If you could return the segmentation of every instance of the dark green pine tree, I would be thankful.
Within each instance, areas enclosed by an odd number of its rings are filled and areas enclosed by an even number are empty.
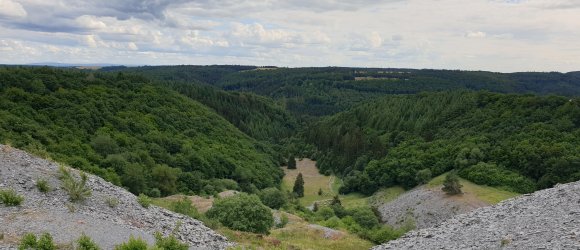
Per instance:
[[[293,188],[293,193],[295,193],[297,197],[304,197],[304,182],[303,177],[301,173],[299,173],[295,181]]]
[[[294,155],[291,155],[288,160],[288,169],[296,169],[296,161]]]

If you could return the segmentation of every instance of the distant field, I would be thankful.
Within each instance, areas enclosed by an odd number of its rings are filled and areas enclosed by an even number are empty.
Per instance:
[[[471,194],[478,199],[487,203],[491,204],[495,204],[501,201],[520,195],[519,193],[512,192],[503,190],[498,188],[481,185],[478,185],[467,180],[460,178],[460,182],[463,186],[462,191],[467,194]],[[435,188],[440,186],[443,184],[446,174],[443,174],[432,179],[426,186],[430,188]]]
[[[310,206],[316,201],[320,201],[332,199],[336,195],[341,184],[341,180],[332,175],[330,176],[325,176],[319,173],[315,165],[315,161],[308,159],[305,159],[297,161],[297,169],[284,169],[285,175],[283,181],[283,186],[285,190],[291,191],[298,173],[302,173],[305,183],[304,185],[305,189],[304,197],[300,199],[300,203],[305,206]],[[357,193],[351,193],[346,195],[339,195],[343,205],[347,208],[350,208],[360,206],[367,206],[369,198]],[[319,188],[323,190],[323,195],[318,195]]]

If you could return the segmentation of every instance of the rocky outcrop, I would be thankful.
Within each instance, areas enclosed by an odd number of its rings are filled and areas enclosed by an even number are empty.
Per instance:
[[[510,199],[493,206],[480,208],[466,214],[459,215],[437,226],[410,232],[401,238],[373,248],[377,250],[390,249],[580,249],[580,181],[563,185]]]
[[[389,225],[397,227],[410,223],[414,224],[417,229],[425,228],[434,226],[457,215],[469,212],[477,208],[490,205],[474,198],[470,195],[466,194],[455,196],[450,196],[441,191],[439,187],[435,189],[429,189],[424,186],[420,186],[401,195],[395,199],[387,203],[377,206],[377,211],[380,213],[382,222]]]
[[[145,209],[137,202],[137,198],[131,193],[96,176],[89,175],[88,185],[92,190],[92,195],[82,203],[71,203],[66,192],[61,188],[61,183],[58,177],[58,164],[32,156],[24,152],[4,145],[0,145],[0,189],[13,189],[19,194],[25,197],[23,204],[15,207],[6,207],[0,203],[0,234],[4,236],[0,241],[0,249],[7,249],[16,245],[19,238],[25,233],[30,232],[39,234],[45,232],[51,233],[56,243],[67,244],[74,241],[83,233],[89,236],[104,249],[112,249],[115,245],[127,241],[130,236],[140,237],[152,243],[154,242],[153,233],[158,232],[167,235],[173,233],[180,240],[190,245],[191,249],[223,249],[233,245],[224,237],[203,225],[200,221],[154,206]],[[45,194],[40,192],[36,187],[36,182],[41,179],[47,180],[53,190]],[[111,200],[117,201],[118,205],[111,205]]]

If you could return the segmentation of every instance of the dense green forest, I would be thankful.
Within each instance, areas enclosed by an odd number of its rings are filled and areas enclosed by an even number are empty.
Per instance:
[[[127,187],[134,193],[164,194],[187,192],[212,194],[226,188],[231,188],[254,192],[259,189],[278,185],[282,174],[278,166],[286,161],[289,155],[313,156],[318,160],[320,172],[337,174],[344,179],[343,193],[355,191],[369,194],[381,187],[399,185],[409,188],[419,184],[427,175],[434,176],[456,168],[461,176],[477,183],[500,187],[519,192],[527,192],[580,178],[579,128],[580,122],[577,96],[580,92],[580,73],[503,73],[439,70],[336,68],[286,68],[243,66],[156,66],[152,67],[108,67],[96,72],[69,69],[6,67],[0,69],[0,141],[52,157],[67,164],[96,173],[113,182]]]
[[[389,94],[414,94],[425,91],[474,90],[485,90],[502,93],[531,93],[543,95],[554,94],[569,96],[580,96],[580,76],[579,72],[565,73],[539,73],[529,72],[508,74],[479,71],[437,70],[358,68],[342,68],[338,67],[316,68],[259,68],[248,66],[159,66],[157,67],[111,68],[103,69],[110,71],[123,71],[141,73],[157,79],[199,84],[213,85],[224,90],[250,92],[273,98],[287,110],[302,118],[316,117],[334,114],[352,107],[366,100]]]
[[[250,191],[278,185],[282,176],[277,155],[270,145],[256,140],[243,133],[211,109],[160,84],[151,83],[148,79],[130,74],[88,73],[75,70],[63,70],[44,67],[38,68],[2,67],[0,71],[0,142],[48,156],[77,168],[95,173],[116,184],[121,184],[134,193],[161,194],[165,195],[179,192],[214,193],[226,188]],[[230,94],[225,97],[244,99],[249,103],[263,103],[259,97]],[[229,99],[224,98],[214,102],[228,103]]]
[[[256,139],[268,142],[273,146],[279,145],[282,140],[292,136],[298,129],[296,118],[269,98],[246,92],[227,92],[211,86],[228,74],[256,68],[252,66],[147,66],[134,68],[120,67],[108,67],[100,70],[106,72],[120,72],[129,73],[135,76],[145,76],[152,79],[151,83],[168,87],[213,109],[219,114],[237,127],[243,132]]]
[[[450,92],[387,96],[375,101],[368,102],[350,110],[327,118],[311,126],[306,138],[321,150],[317,158],[320,171],[337,173],[345,178],[342,192],[358,191],[369,194],[381,187],[399,185],[410,188],[418,184],[417,173],[427,168],[433,177],[456,168],[461,176],[476,183],[497,186],[519,192],[529,192],[556,184],[580,179],[580,101],[574,98],[551,96],[543,97],[531,95],[500,94],[487,92]]]

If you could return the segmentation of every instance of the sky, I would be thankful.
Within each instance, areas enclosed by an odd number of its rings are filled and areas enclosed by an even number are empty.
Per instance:
[[[380,67],[482,70],[502,72],[529,71],[557,71],[564,72],[580,70],[580,0],[299,0],[91,0],[0,0],[0,64],[21,64],[47,62],[89,64],[100,63],[134,65],[203,65],[218,64],[267,65],[291,67],[320,66]]]

